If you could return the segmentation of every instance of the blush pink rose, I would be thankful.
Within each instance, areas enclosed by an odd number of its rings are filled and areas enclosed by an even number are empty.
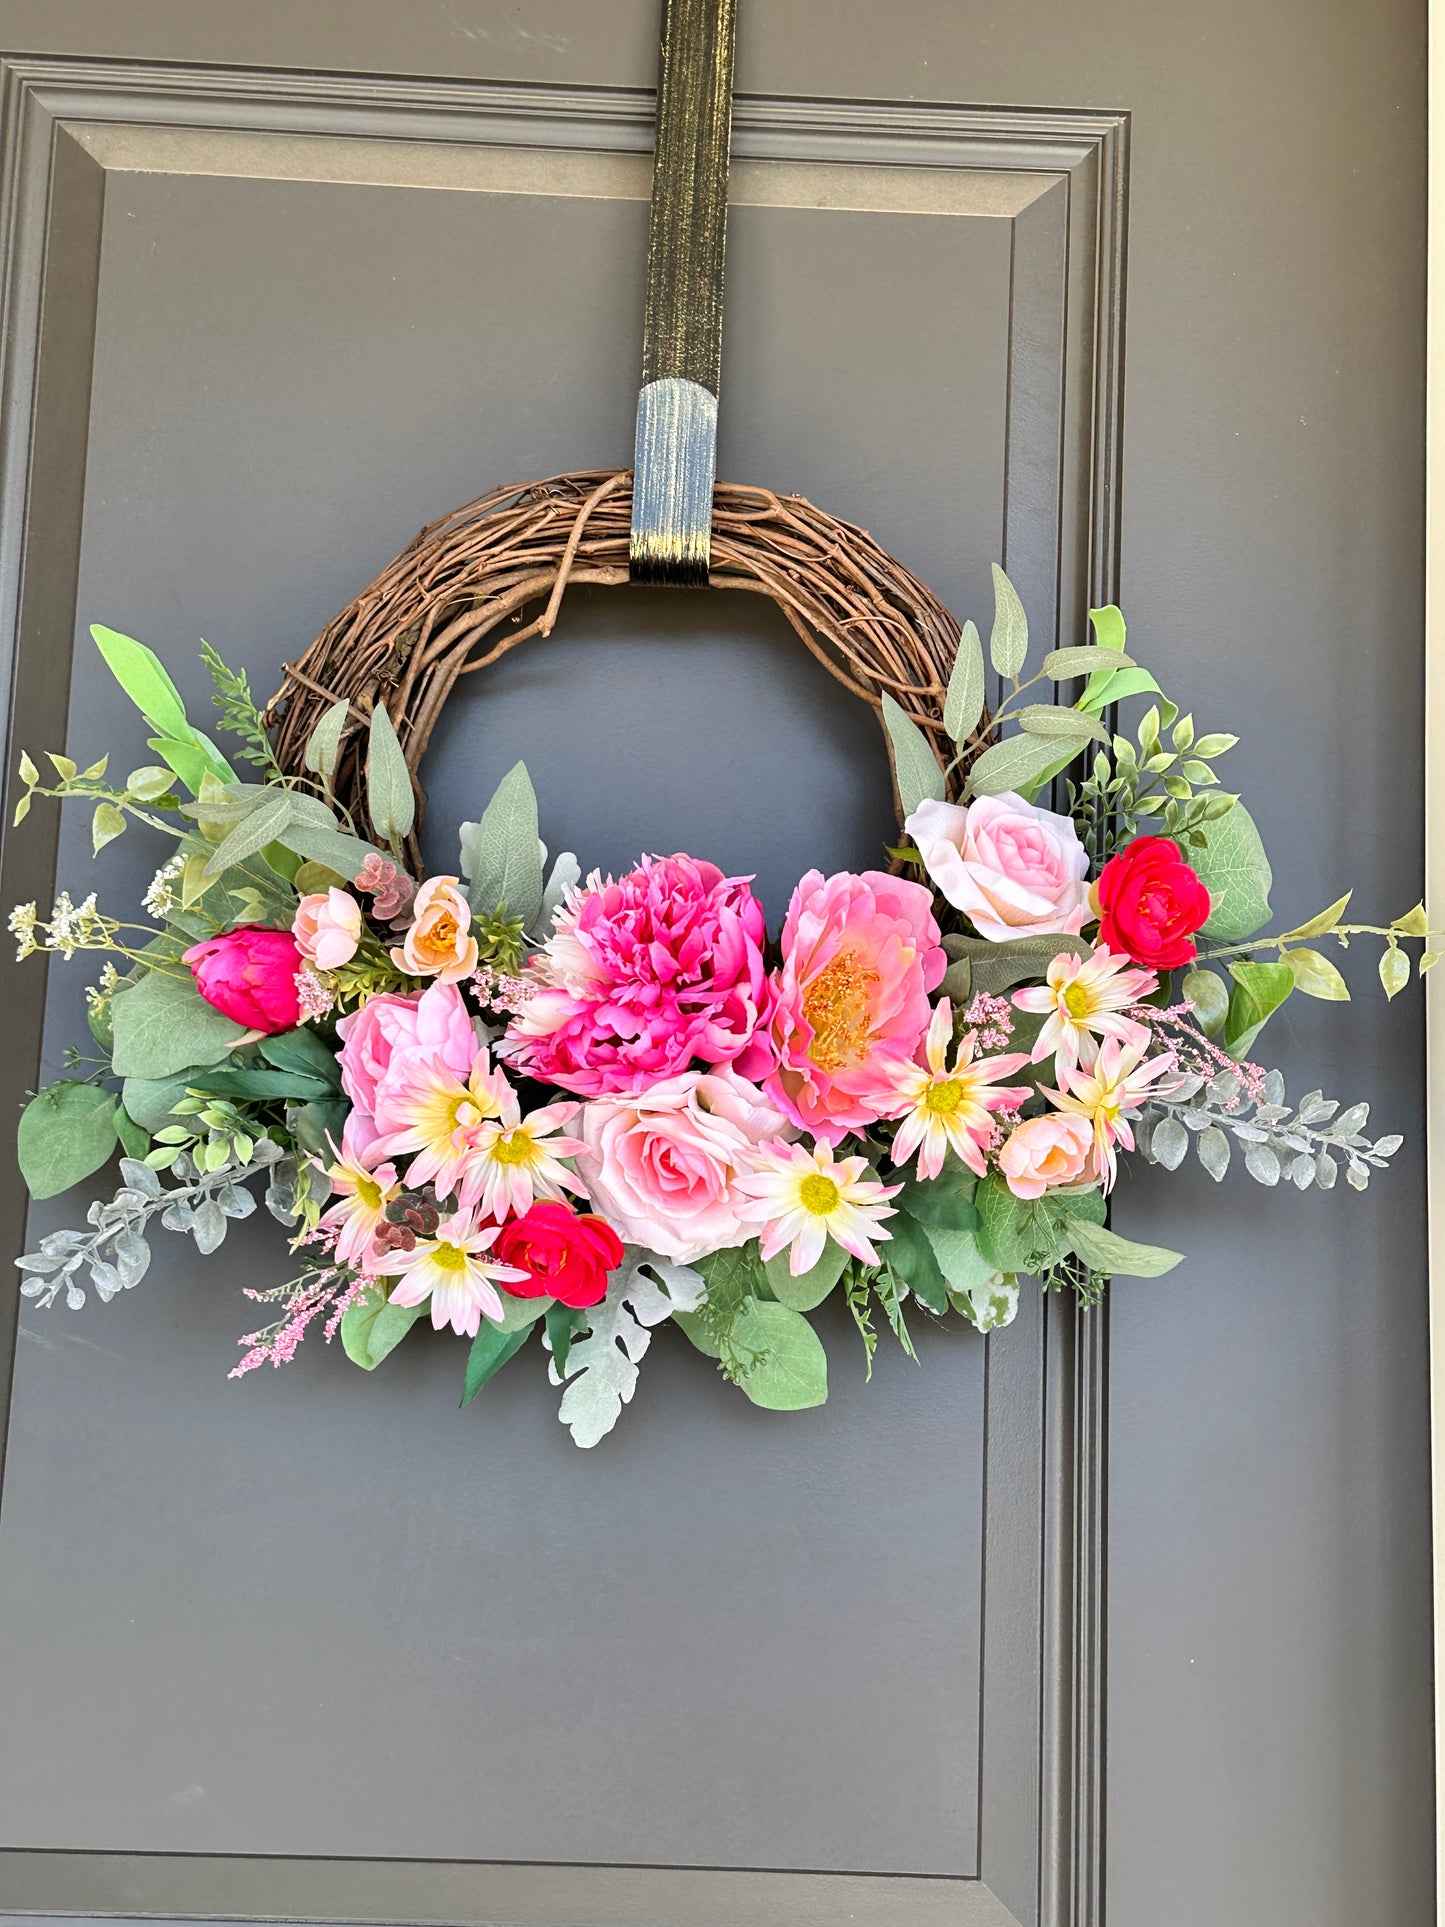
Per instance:
[[[303,956],[323,970],[337,970],[352,959],[360,943],[362,920],[361,906],[346,891],[333,887],[329,891],[301,896],[291,929]]]
[[[920,851],[927,873],[946,900],[969,918],[981,937],[995,942],[1042,934],[1078,934],[1091,915],[1086,878],[1089,861],[1071,820],[1010,793],[977,799],[966,807],[926,799],[907,819],[905,827]]]
[[[894,1089],[899,1070],[911,1062],[931,1019],[929,995],[942,980],[947,965],[927,888],[880,872],[844,873],[826,879],[815,870],[802,879],[792,897],[781,939],[783,960],[774,982],[774,1006],[766,1035],[774,1066],[762,1082],[766,1092],[795,1124],[829,1145],[897,1108]]]
[[[744,878],[727,878],[715,865],[681,854],[647,858],[618,881],[595,874],[556,916],[554,933],[526,973],[529,993],[510,1027],[502,1054],[531,1076],[585,1097],[639,1091],[678,1074],[697,1061],[712,1066],[733,1063],[745,1077],[754,1074],[754,1036],[767,1010],[764,913]]]
[[[1012,1194],[1030,1201],[1057,1187],[1087,1182],[1092,1175],[1093,1130],[1089,1121],[1080,1115],[1051,1113],[1020,1122],[1015,1126],[999,1152],[999,1167]]]
[[[250,924],[196,944],[183,953],[203,1000],[239,1025],[269,1035],[296,1028],[301,1016],[296,977],[303,960],[292,933]]]
[[[359,1152],[367,1151],[382,1134],[376,1122],[409,1064],[419,1057],[438,1061],[465,1082],[481,1047],[470,1015],[457,985],[442,981],[415,995],[376,994],[336,1026],[343,1045],[339,1055],[343,1088],[354,1105],[349,1125]]]
[[[743,1245],[754,1233],[738,1216],[746,1200],[737,1189],[737,1178],[750,1170],[754,1147],[769,1139],[794,1136],[783,1114],[762,1092],[728,1068],[704,1073],[690,1072],[659,1082],[642,1094],[595,1098],[583,1106],[579,1130],[587,1149],[576,1160],[593,1202],[625,1241],[641,1245],[679,1263],[689,1263],[713,1251]]]

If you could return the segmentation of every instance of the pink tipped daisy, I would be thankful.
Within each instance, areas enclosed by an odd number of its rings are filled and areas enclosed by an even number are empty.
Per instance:
[[[581,1140],[559,1135],[561,1130],[582,1107],[574,1102],[546,1106],[521,1118],[515,1097],[509,1094],[501,1119],[484,1121],[474,1130],[461,1181],[460,1198],[464,1206],[478,1206],[483,1216],[501,1221],[509,1216],[524,1216],[538,1199],[561,1201],[566,1190],[585,1198],[588,1194],[583,1183],[561,1160],[579,1155],[588,1148]]]
[[[505,1312],[495,1284],[522,1282],[528,1275],[517,1268],[489,1261],[485,1256],[501,1229],[493,1223],[480,1227],[471,1212],[458,1212],[441,1221],[433,1239],[418,1240],[412,1250],[391,1250],[377,1260],[377,1271],[399,1277],[390,1295],[390,1303],[413,1307],[430,1300],[431,1325],[439,1331],[448,1325],[458,1334],[475,1338],[483,1315],[500,1322]]]
[[[975,1059],[976,1032],[966,1032],[948,1064],[953,1022],[951,1002],[943,998],[935,1008],[923,1045],[924,1064],[901,1065],[893,1079],[902,1121],[891,1150],[895,1164],[901,1165],[918,1152],[918,1176],[929,1181],[939,1176],[949,1147],[979,1177],[986,1173],[985,1153],[995,1133],[994,1112],[1016,1109],[1032,1094],[1027,1086],[1007,1086],[998,1081],[1029,1063],[1026,1054],[1016,1053]]]
[[[1093,1131],[1093,1165],[1107,1192],[1117,1176],[1116,1144],[1132,1151],[1135,1142],[1130,1121],[1152,1094],[1154,1081],[1175,1069],[1174,1053],[1166,1051],[1146,1062],[1142,1060],[1150,1035],[1145,1031],[1143,1040],[1106,1036],[1095,1061],[1089,1069],[1059,1070],[1061,1090],[1046,1093],[1059,1110],[1088,1119]]]
[[[366,1262],[372,1239],[384,1220],[386,1207],[398,1190],[398,1174],[392,1162],[380,1162],[381,1146],[376,1144],[359,1153],[353,1145],[349,1120],[334,1162],[327,1169],[337,1201],[321,1216],[320,1227],[335,1234],[335,1254],[338,1262],[360,1272],[375,1268]]]
[[[1154,972],[1133,966],[1129,958],[1112,953],[1102,945],[1086,958],[1062,951],[1048,966],[1046,984],[1014,992],[1013,1002],[1020,1010],[1048,1014],[1031,1054],[1035,1063],[1053,1055],[1060,1071],[1092,1063],[1098,1052],[1098,1040],[1110,1036],[1142,1042],[1148,1038],[1144,1028],[1123,1013],[1155,991],[1158,981]]]
[[[456,1191],[480,1125],[501,1116],[512,1093],[502,1071],[490,1069],[485,1051],[478,1054],[465,1081],[438,1056],[421,1058],[407,1065],[388,1091],[377,1117],[383,1155],[390,1157],[416,1152],[405,1176],[413,1190],[432,1183],[440,1199]]]
[[[883,1203],[900,1189],[866,1177],[867,1159],[861,1155],[835,1161],[829,1146],[818,1142],[810,1152],[801,1145],[772,1140],[757,1148],[753,1170],[736,1178],[737,1190],[743,1194],[738,1217],[759,1227],[761,1253],[766,1260],[790,1246],[789,1268],[792,1275],[801,1275],[816,1266],[830,1237],[845,1250],[869,1265],[880,1262],[872,1239],[888,1240],[892,1234],[881,1224],[895,1209]]]

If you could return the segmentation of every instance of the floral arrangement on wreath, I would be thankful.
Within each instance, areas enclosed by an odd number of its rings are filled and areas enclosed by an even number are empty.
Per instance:
[[[297,1276],[249,1294],[273,1312],[230,1375],[289,1360],[311,1326],[374,1370],[423,1316],[467,1340],[463,1403],[535,1336],[576,1443],[596,1444],[631,1398],[652,1330],[668,1318],[759,1407],[800,1410],[827,1397],[827,1357],[807,1314],[841,1291],[872,1363],[879,1317],[913,1356],[905,1308],[996,1329],[1014,1317],[1022,1273],[1093,1304],[1113,1275],[1159,1276],[1180,1254],[1124,1240],[1104,1223],[1121,1151],[1174,1170],[1190,1150],[1221,1180],[1237,1146],[1257,1182],[1362,1189],[1403,1140],[1366,1134],[1367,1109],[1309,1093],[1297,1107],[1249,1055],[1267,1019],[1293,993],[1344,1001],[1345,982],[1315,942],[1375,934],[1388,996],[1409,981],[1406,940],[1430,937],[1422,906],[1384,927],[1344,924],[1348,895],[1298,928],[1264,937],[1272,875],[1253,820],[1213,769],[1237,738],[1200,733],[1129,655],[1118,609],[1094,610],[1092,643],[1053,651],[1024,683],[1027,629],[1019,598],[998,569],[990,661],[1009,691],[990,715],[980,633],[965,623],[942,717],[958,753],[947,772],[897,703],[881,703],[908,842],[886,852],[891,868],[801,879],[776,940],[746,879],[690,855],[646,856],[624,877],[583,876],[570,852],[547,869],[531,782],[519,763],[461,838],[457,875],[411,876],[403,859],[415,812],[412,778],[384,706],[366,722],[339,701],[314,729],[301,780],[280,769],[246,681],[203,644],[223,727],[262,780],[245,782],[191,719],[162,664],[146,646],[96,626],[99,651],[156,734],[123,788],[57,754],[50,786],[27,754],[17,824],[38,796],[89,798],[97,854],[133,821],[174,840],[133,926],[63,892],[46,920],[32,902],[9,917],[21,954],[109,952],[87,1002],[94,1049],[30,1102],[18,1126],[18,1161],[34,1198],[58,1195],[120,1154],[120,1190],[19,1260],[28,1298],[84,1303],[83,1275],[104,1301],[141,1281],[157,1223],[211,1253],[257,1198],[290,1230]],[[368,842],[331,790],[344,734],[368,725]],[[1129,697],[1154,698],[1131,738],[1103,720]],[[1074,704],[1021,700],[1040,683],[1082,679]],[[1037,800],[1063,778],[1066,812]]]

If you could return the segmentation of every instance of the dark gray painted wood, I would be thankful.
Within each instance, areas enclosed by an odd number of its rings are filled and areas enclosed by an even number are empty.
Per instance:
[[[1126,494],[1119,502],[1123,593],[1134,631],[1211,724],[1248,723],[1236,766],[1282,863],[1280,910],[1305,915],[1357,876],[1373,910],[1390,913],[1418,891],[1423,5],[1397,0],[1367,10],[1294,0],[1183,22],[1123,3],[1065,13],[1038,0],[987,10],[839,0],[820,35],[815,0],[772,0],[744,21],[738,82],[744,91],[1036,102],[1129,111],[1133,139]],[[1189,1273],[1119,1294],[1109,1325],[1109,1408],[1094,1405],[1101,1334],[1091,1336],[1072,1436],[1108,1430],[1108,1893],[1111,1922],[1133,1927],[1420,1921],[1429,1911],[1431,1793],[1422,1197],[1408,1165],[1362,1200],[1280,1200],[1169,1188],[1170,1230],[1198,1254]],[[171,60],[631,86],[651,71],[652,0],[294,7],[264,0],[236,9],[14,1],[0,8],[0,38],[13,47]],[[1291,1061],[1357,1087],[1420,1141],[1419,1012],[1398,1003],[1387,1016],[1362,996],[1347,1017],[1302,1011],[1281,1042]],[[0,1869],[0,1903],[115,1910],[140,1876],[73,1858],[70,1868]],[[1125,1229],[1158,1229],[1162,1188],[1145,1179],[1120,1200]],[[1014,1758],[1003,1817],[984,1826],[984,1851],[1025,1812]],[[907,501],[905,482],[871,478],[869,519]],[[1064,473],[1077,483],[1094,446],[1066,429]],[[1097,1865],[1079,1870],[1080,1918],[1096,1919]],[[263,1891],[268,1873],[226,1888],[239,1908]],[[997,1731],[984,1707],[985,1800]],[[1070,1690],[1051,1716],[1055,1734],[1072,1721]],[[1047,1878],[1074,1880],[1070,1848]],[[1069,1636],[1096,1652],[1101,1627]],[[1009,1663],[1030,1678],[1028,1644]]]

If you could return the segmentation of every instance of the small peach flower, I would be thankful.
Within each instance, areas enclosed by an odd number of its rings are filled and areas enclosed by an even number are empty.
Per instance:
[[[350,961],[359,946],[362,928],[361,906],[344,890],[332,886],[329,891],[301,896],[291,929],[301,954],[321,970],[337,970]]]
[[[476,939],[470,933],[471,911],[455,876],[436,876],[420,887],[414,902],[414,921],[406,931],[402,943],[390,951],[397,968],[413,976],[434,976],[445,983],[467,977],[477,969],[479,953]]]
[[[1093,1131],[1090,1122],[1083,1116],[1053,1113],[1019,1122],[1000,1149],[998,1163],[1009,1189],[1018,1198],[1035,1200],[1048,1190],[1089,1181],[1092,1176]]]

